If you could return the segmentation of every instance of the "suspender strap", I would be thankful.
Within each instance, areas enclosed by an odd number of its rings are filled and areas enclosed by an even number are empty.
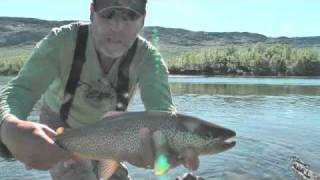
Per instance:
[[[61,106],[60,111],[60,117],[64,122],[68,117],[69,113],[73,100],[73,98],[75,94],[78,82],[79,82],[82,69],[83,65],[85,61],[85,57],[86,47],[88,35],[88,25],[80,25],[79,28],[77,36],[76,46],[75,51],[70,73],[68,79],[65,89],[64,96],[64,102]]]
[[[136,39],[134,43],[127,53],[120,65],[118,73],[118,82],[116,86],[117,100],[116,110],[119,111],[125,111],[127,108],[129,101],[129,71],[130,65],[132,61],[135,54],[138,42],[138,39]]]
[[[88,34],[88,25],[83,25],[79,27],[79,28],[76,46],[73,62],[65,90],[64,96],[65,102],[61,105],[60,112],[60,117],[63,121],[67,120],[76,90],[78,82],[79,82],[83,64],[84,64],[85,60],[85,53]],[[116,111],[125,111],[127,108],[129,102],[129,98],[128,94],[129,90],[129,68],[135,54],[138,42],[137,38],[134,43],[124,58],[120,65],[118,73],[118,82],[115,88],[117,95],[117,102]]]

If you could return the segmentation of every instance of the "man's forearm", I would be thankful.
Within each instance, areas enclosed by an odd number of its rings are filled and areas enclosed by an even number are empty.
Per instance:
[[[13,156],[9,150],[5,145],[2,140],[2,134],[5,130],[4,131],[5,126],[4,128],[6,122],[4,122],[10,119],[18,119],[13,115],[10,114],[6,116],[0,123],[0,157],[1,157],[8,160],[9,159],[13,158]]]

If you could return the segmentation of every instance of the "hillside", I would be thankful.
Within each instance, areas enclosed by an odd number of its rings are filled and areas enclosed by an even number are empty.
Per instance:
[[[312,37],[296,37],[292,38],[284,37],[273,38],[265,36],[261,34],[245,32],[197,32],[180,29],[157,27],[146,27],[142,33],[149,41],[155,36],[159,37],[159,44],[162,51],[166,56],[169,55],[179,54],[181,52],[194,49],[202,48],[206,48],[214,46],[237,45],[246,45],[255,43],[270,44],[283,43],[288,44],[294,47],[311,47],[320,48],[320,36]],[[26,18],[0,17],[0,47],[33,45],[46,35],[52,27],[59,26],[73,22],[71,21],[47,21],[38,19]]]

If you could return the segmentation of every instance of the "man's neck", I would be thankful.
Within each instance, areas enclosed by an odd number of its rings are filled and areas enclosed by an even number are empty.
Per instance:
[[[103,55],[103,53],[100,53],[97,51],[98,58],[100,66],[102,70],[105,74],[108,73],[112,66],[117,60],[121,59],[121,57],[117,58],[114,58]]]

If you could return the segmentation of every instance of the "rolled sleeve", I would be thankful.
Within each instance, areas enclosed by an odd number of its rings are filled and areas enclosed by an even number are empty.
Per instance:
[[[172,98],[168,80],[169,71],[161,55],[156,50],[152,50],[145,58],[144,62],[141,69],[139,77],[139,87],[141,94],[141,98],[146,110],[149,111],[176,111],[175,107],[172,101]]]
[[[58,70],[59,52],[62,47],[63,43],[61,43],[57,29],[53,29],[43,40],[38,43],[32,54],[19,73],[14,79],[9,82],[5,88],[1,91],[0,100],[0,121],[4,119],[8,114],[12,114],[16,116],[20,119],[24,119],[28,116],[37,100],[40,98],[41,94],[45,91],[52,81],[58,74]]]

